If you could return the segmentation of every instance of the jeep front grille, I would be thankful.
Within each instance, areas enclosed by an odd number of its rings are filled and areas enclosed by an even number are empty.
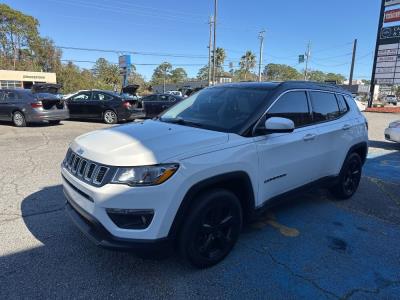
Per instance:
[[[96,186],[100,186],[106,183],[105,178],[109,176],[110,167],[98,164],[98,163],[88,160],[80,156],[74,152],[70,149],[69,149],[63,163],[64,167],[73,175],[83,181]]]

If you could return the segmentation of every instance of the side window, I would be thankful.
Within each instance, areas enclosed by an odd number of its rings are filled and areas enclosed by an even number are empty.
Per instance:
[[[339,108],[336,99],[335,94],[331,93],[323,92],[310,92],[313,109],[313,118],[315,123],[320,122],[327,121],[335,119],[340,116]]]
[[[111,100],[114,98],[112,96],[107,94],[98,92],[94,92],[93,95],[92,100],[100,101],[104,101]]]
[[[16,93],[14,92],[5,92],[4,99],[5,100],[17,100],[18,98]]]
[[[304,91],[297,91],[293,92],[289,92],[283,95],[271,108],[268,112],[266,118],[274,117],[278,117],[287,118],[293,121],[296,128],[307,125],[312,123],[312,120],[308,105],[307,96]]]
[[[168,101],[168,98],[171,96],[167,95],[160,95],[159,97],[159,101],[163,101],[164,102]]]
[[[77,95],[72,97],[71,99],[74,101],[81,101],[90,100],[91,93],[89,92],[85,92],[81,93]]]
[[[348,105],[343,95],[337,95],[337,97],[339,108],[340,114],[342,115],[348,112],[349,108],[348,109]]]
[[[143,101],[157,101],[157,95],[150,95],[150,96],[143,98]]]

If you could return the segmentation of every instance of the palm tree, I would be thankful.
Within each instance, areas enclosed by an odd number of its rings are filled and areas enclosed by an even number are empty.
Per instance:
[[[256,65],[256,55],[251,51],[246,51],[245,55],[242,56],[239,64],[240,66],[241,71],[243,71],[245,81],[247,78],[247,76],[251,69],[253,69]]]

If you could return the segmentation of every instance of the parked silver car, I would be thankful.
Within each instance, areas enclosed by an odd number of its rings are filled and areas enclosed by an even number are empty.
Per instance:
[[[19,127],[23,127],[30,123],[37,122],[47,122],[51,124],[58,124],[62,120],[69,119],[69,112],[65,101],[53,94],[21,89],[4,89],[0,91],[0,120],[5,121],[12,121],[15,126]]]

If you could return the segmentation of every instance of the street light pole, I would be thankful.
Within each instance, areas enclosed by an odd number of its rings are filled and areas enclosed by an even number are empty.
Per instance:
[[[352,60],[350,72],[349,81],[349,86],[352,86],[354,70],[355,62],[357,47],[357,39],[355,39],[354,42],[353,47]]]
[[[307,80],[308,76],[308,68],[309,60],[311,53],[311,41],[309,41],[307,46],[307,50],[305,54],[306,58],[306,62],[304,76],[304,80],[308,81]]]
[[[213,42],[213,75],[212,77],[213,85],[215,85],[216,77],[216,34],[217,16],[217,10],[218,0],[214,0],[214,11],[213,26],[214,24],[213,31],[214,29],[213,35],[214,33]]]
[[[212,38],[212,30],[213,22],[213,18],[211,15],[209,23],[209,38],[208,55],[208,86],[211,86],[211,78],[212,74],[211,65],[211,56]]]
[[[262,81],[261,74],[263,59],[263,52],[264,40],[264,36],[265,30],[263,30],[259,33],[260,45],[259,62],[258,80],[260,82]]]

